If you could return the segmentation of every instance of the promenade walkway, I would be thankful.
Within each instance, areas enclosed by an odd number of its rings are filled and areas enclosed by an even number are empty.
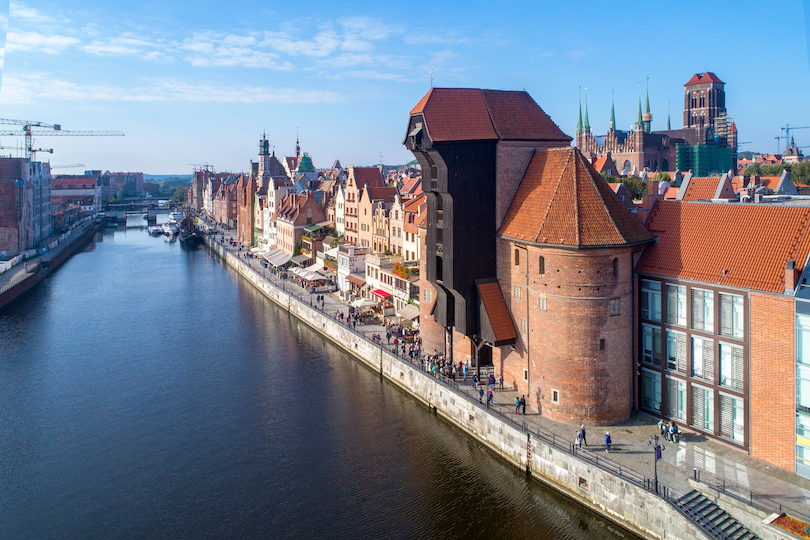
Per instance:
[[[787,513],[810,521],[810,480],[751,457],[744,453],[711,440],[698,433],[681,431],[678,444],[660,440],[665,448],[662,459],[657,465],[659,482],[683,494],[691,490],[688,480],[698,474],[700,481],[739,499],[749,501],[763,509],[778,511],[781,506]],[[653,435],[660,434],[657,426],[658,418],[641,411],[635,411],[627,422],[605,428],[586,425],[587,445],[582,448],[583,457],[608,459],[624,469],[652,478],[654,474],[654,451],[648,443]],[[541,431],[573,446],[578,426],[552,421],[532,410],[527,401],[526,415],[515,414],[515,399],[522,396],[511,388],[500,389],[497,383],[494,388],[493,411],[519,425],[525,424],[531,431]],[[260,259],[243,259],[272,283],[308,304],[315,305],[315,295],[287,280],[282,280],[264,268]],[[381,347],[389,351],[394,347],[385,343],[385,326],[357,324],[356,331],[370,338],[375,332],[383,336]],[[336,310],[348,313],[348,306],[339,300],[336,294],[326,294],[323,310],[326,314],[333,314]],[[463,381],[460,375],[454,382],[457,390],[466,394],[470,400],[478,401],[478,389],[473,386],[470,377]],[[610,454],[605,452],[604,437],[605,431],[609,431],[613,440]],[[235,232],[218,228],[226,241],[235,239]],[[485,394],[488,386],[482,384]],[[240,251],[230,248],[235,254]]]

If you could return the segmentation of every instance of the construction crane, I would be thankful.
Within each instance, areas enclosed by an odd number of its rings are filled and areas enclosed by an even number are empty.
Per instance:
[[[86,166],[83,164],[67,164],[65,165],[52,165],[51,164],[50,169],[63,168],[82,168]]]
[[[786,133],[785,137],[786,141],[790,141],[790,131],[792,130],[805,129],[810,129],[810,126],[804,127],[793,127],[792,129],[788,123],[785,127],[780,128],[780,131],[784,131]]]
[[[48,124],[38,121],[17,120],[9,119],[0,119],[0,125],[17,125],[22,126],[22,131],[0,131],[0,136],[5,136],[24,137],[26,158],[30,161],[34,158],[37,152],[47,152],[52,153],[53,149],[33,149],[32,145],[34,136],[124,136],[124,133],[117,131],[63,131],[60,124]],[[36,130],[31,128],[44,128]]]

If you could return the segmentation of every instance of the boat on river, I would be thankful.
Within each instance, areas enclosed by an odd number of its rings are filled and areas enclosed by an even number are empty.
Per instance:
[[[174,221],[168,221],[162,225],[163,234],[166,236],[173,236],[179,233],[180,228],[178,223]]]
[[[147,228],[148,233],[153,236],[158,236],[163,234],[163,230],[162,226],[158,225],[154,225],[156,226],[151,226]]]

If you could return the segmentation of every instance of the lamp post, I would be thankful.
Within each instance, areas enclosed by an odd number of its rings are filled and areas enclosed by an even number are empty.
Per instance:
[[[648,445],[653,446],[655,455],[654,460],[654,483],[655,493],[658,494],[659,492],[658,485],[657,466],[657,462],[662,458],[662,454],[665,448],[663,444],[659,444],[659,435],[652,435],[649,441],[648,440]]]

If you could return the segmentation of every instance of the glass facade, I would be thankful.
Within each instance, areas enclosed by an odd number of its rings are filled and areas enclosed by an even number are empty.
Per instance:
[[[810,479],[810,302],[796,300],[795,350],[796,380],[796,473]]]

